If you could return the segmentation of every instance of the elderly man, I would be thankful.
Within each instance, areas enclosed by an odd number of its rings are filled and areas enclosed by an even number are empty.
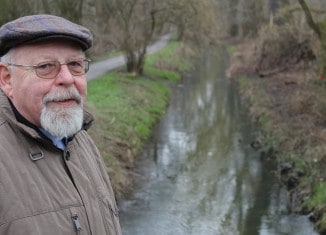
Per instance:
[[[4,25],[0,29],[0,140],[0,235],[49,235],[90,234],[94,235],[121,234],[116,203],[103,160],[87,132],[93,119],[83,108],[87,93],[86,75],[89,65],[84,52],[91,47],[93,38],[89,30],[60,17],[48,15],[33,15],[19,18]]]

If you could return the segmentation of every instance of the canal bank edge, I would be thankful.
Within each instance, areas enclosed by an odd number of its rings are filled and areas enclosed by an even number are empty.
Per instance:
[[[255,41],[247,41],[246,42],[236,43],[231,46],[231,55],[230,66],[227,72],[228,78],[236,80],[239,85],[241,96],[247,101],[250,115],[257,125],[259,131],[252,143],[252,147],[260,151],[261,160],[275,160],[278,164],[278,170],[277,175],[281,183],[288,190],[288,205],[293,212],[307,214],[311,220],[315,223],[316,229],[320,234],[326,234],[326,174],[325,170],[326,164],[326,148],[325,144],[326,138],[326,98],[325,93],[326,81],[319,81],[316,73],[310,68],[299,66],[260,78],[255,69]]]
[[[137,77],[122,70],[111,72],[97,79],[90,81],[88,85],[88,93],[87,108],[95,115],[95,121],[89,132],[96,143],[102,155],[107,166],[113,188],[118,201],[128,195],[133,189],[132,179],[137,175],[135,168],[136,156],[150,136],[152,130],[159,119],[164,114],[170,99],[170,94],[174,87],[181,78],[183,73],[187,71],[191,68],[191,62],[194,55],[193,50],[185,44],[173,41],[164,48],[157,52],[146,57],[146,61],[143,76]]]

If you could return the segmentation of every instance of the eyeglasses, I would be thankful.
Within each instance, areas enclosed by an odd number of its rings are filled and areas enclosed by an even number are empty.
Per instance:
[[[35,65],[24,65],[20,64],[8,63],[8,65],[13,66],[25,68],[29,68],[33,69],[38,77],[46,79],[52,79],[56,77],[59,73],[61,68],[61,65],[67,65],[68,68],[71,74],[75,76],[79,76],[83,75],[87,73],[89,69],[89,64],[90,60],[82,58],[81,59],[77,59],[71,60],[65,63],[61,63],[58,61],[47,61],[41,62]]]

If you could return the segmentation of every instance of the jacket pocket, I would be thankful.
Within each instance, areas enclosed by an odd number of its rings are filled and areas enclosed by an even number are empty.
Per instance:
[[[110,198],[108,193],[101,192],[100,195],[99,202],[100,200],[100,209],[103,220],[103,223],[105,227],[107,234],[114,234],[119,235],[121,234],[121,230],[119,222],[119,215],[118,209],[116,205]]]

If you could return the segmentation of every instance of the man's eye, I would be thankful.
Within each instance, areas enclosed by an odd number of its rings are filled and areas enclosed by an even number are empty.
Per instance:
[[[73,67],[83,67],[83,62],[81,61],[72,61],[68,63],[67,62],[68,66]]]
[[[36,66],[38,67],[35,68],[45,70],[52,69],[56,67],[55,63],[49,62],[44,62],[46,63],[42,63]]]

